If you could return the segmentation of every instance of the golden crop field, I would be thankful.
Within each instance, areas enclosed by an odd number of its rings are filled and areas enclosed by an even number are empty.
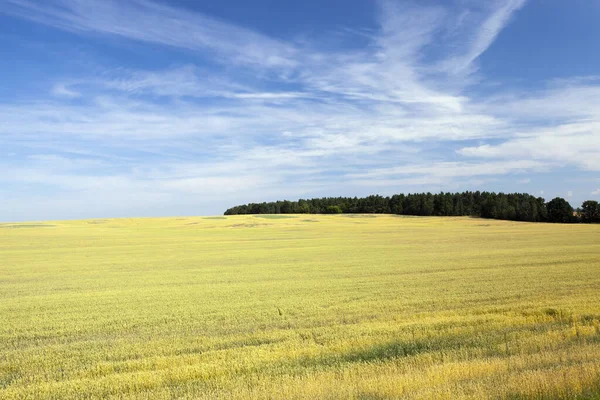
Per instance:
[[[359,215],[252,216],[98,220],[0,224],[0,399],[48,398],[351,399],[505,399],[600,399],[600,226],[535,224],[464,218],[438,218]]]

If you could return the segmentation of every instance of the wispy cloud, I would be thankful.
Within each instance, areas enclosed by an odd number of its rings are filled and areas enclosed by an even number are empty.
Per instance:
[[[83,0],[52,0],[41,2],[30,0],[6,0],[1,8],[2,12],[39,23],[76,33],[112,35],[138,41],[175,47],[193,51],[209,51],[214,57],[223,57],[224,61],[254,64],[270,67],[294,67],[294,47],[263,35],[254,31],[196,13],[147,0],[131,0],[127,1],[105,0],[100,2]]]
[[[461,18],[458,18],[459,25],[457,29],[467,31],[467,48],[465,52],[449,59],[445,66],[448,68],[451,73],[457,74],[471,71],[473,62],[485,52],[509,22],[515,12],[525,5],[526,0],[493,0],[488,2],[484,7],[490,7],[483,12],[475,12],[469,11],[461,13]],[[477,28],[473,29],[468,26],[472,24]],[[478,20],[483,22],[474,24]]]
[[[62,84],[56,84],[52,90],[52,94],[59,97],[76,98],[80,97],[81,95],[80,93],[74,90],[68,88],[66,85]]]
[[[563,81],[546,90],[520,97],[516,95],[500,96],[484,105],[487,112],[510,123],[511,128],[510,135],[505,136],[503,142],[495,145],[489,144],[463,148],[458,151],[462,156],[494,159],[528,158],[542,161],[563,163],[565,165],[573,165],[585,170],[600,171],[600,112],[597,106],[600,102],[600,85],[595,79],[585,80],[579,79],[575,81]]]
[[[451,178],[460,177],[489,176],[513,173],[520,173],[533,170],[544,170],[549,166],[543,163],[527,160],[518,160],[518,161],[485,163],[484,165],[474,163],[458,162],[443,162],[421,165],[415,165],[377,169],[364,173],[352,174],[356,178],[373,178],[395,176],[404,176],[408,175],[415,176],[423,175],[422,176],[438,178],[440,180]]]

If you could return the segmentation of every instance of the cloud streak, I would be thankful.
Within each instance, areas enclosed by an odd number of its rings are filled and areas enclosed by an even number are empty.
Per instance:
[[[2,7],[2,12],[38,23],[75,33],[110,35],[148,43],[163,45],[194,51],[209,51],[212,56],[221,57],[225,60],[271,67],[294,67],[294,48],[277,40],[265,36],[248,29],[196,13],[145,0],[130,0],[126,1],[108,0],[90,2],[86,0],[52,0],[41,2],[29,0],[6,0]]]
[[[475,60],[483,54],[495,40],[509,22],[514,13],[525,5],[526,0],[504,0],[502,1],[494,0],[489,2],[491,10],[489,13],[481,13],[482,15],[475,15],[473,19],[479,18],[483,20],[482,24],[477,24],[477,29],[469,35],[467,51],[463,54],[455,57],[449,60],[448,67],[452,73],[458,74],[469,70]],[[464,17],[459,20],[463,26],[468,25]]]

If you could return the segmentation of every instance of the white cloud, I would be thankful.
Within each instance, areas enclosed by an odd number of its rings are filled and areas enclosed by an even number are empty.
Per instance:
[[[582,120],[573,114],[573,121],[555,125],[540,127],[514,127],[512,135],[506,138],[504,142],[496,145],[485,144],[474,147],[466,147],[461,149],[457,152],[463,156],[482,158],[502,158],[506,159],[525,158],[555,163],[574,165],[582,169],[593,171],[600,171],[600,119],[587,118]]]
[[[572,191],[568,191],[567,193],[567,197],[569,197],[569,198],[573,196],[573,192]]]
[[[599,189],[592,191],[591,194],[594,195],[600,195],[600,189]]]
[[[546,120],[550,114],[554,120],[565,120],[569,122],[596,120],[600,117],[600,110],[596,106],[600,101],[600,80],[594,76],[587,79],[577,78],[551,82],[547,88],[538,91],[518,92],[507,93],[493,96],[484,101],[483,107],[488,110],[494,110],[494,114],[505,118],[516,119],[534,123]]]
[[[63,84],[58,84],[53,87],[52,92],[53,95],[60,97],[72,98],[76,98],[81,97],[80,93],[69,88]]]
[[[370,178],[411,175],[416,176],[420,175],[444,179],[459,177],[470,177],[491,175],[503,175],[511,173],[520,173],[530,171],[538,171],[547,169],[548,165],[543,163],[527,160],[519,160],[507,162],[489,162],[484,164],[459,162],[443,162],[420,165],[412,165],[378,169],[350,175],[355,178]]]

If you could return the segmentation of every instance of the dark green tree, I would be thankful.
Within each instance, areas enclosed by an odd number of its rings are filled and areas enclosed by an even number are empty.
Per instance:
[[[598,201],[588,200],[583,203],[581,209],[581,218],[582,222],[587,223],[600,223],[600,205]]]
[[[331,205],[326,208],[326,213],[329,214],[341,214],[342,212],[342,208],[339,206],[335,205]]]
[[[313,214],[338,212],[347,213],[375,213],[384,214],[388,213],[409,215],[464,216],[535,222],[549,221],[558,222],[578,222],[569,205],[564,199],[555,199],[547,204],[543,198],[535,197],[525,193],[509,193],[477,192],[443,193],[434,194],[428,193],[399,194],[388,197],[373,195],[361,198],[328,197],[324,198],[302,199],[295,201],[286,200],[266,203],[253,203],[232,207],[225,212],[226,215],[246,214]],[[596,221],[596,201],[586,202],[581,214],[585,214],[585,222]],[[553,210],[550,217],[549,209]]]
[[[567,223],[574,222],[574,211],[571,205],[564,198],[556,197],[547,203],[546,206],[548,217],[547,217],[549,222],[558,223]]]

